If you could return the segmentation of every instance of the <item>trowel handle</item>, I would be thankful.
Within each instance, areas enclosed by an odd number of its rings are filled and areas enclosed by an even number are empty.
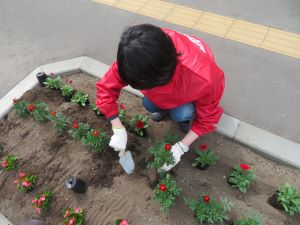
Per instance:
[[[126,153],[125,148],[124,150],[120,150],[119,153],[119,154],[120,159],[123,155],[124,157],[125,151]]]

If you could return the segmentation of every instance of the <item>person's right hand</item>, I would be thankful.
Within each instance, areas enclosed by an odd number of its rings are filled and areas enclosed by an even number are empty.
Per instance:
[[[126,147],[127,143],[127,138],[128,136],[125,127],[121,126],[123,127],[117,128],[112,127],[113,132],[113,136],[111,138],[109,145],[110,147],[114,148],[115,151],[119,151],[119,157],[121,157],[125,152]]]

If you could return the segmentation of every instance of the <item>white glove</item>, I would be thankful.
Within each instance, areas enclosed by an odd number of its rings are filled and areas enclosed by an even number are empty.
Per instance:
[[[171,165],[167,165],[165,164],[158,170],[164,171],[166,172],[170,170],[177,164],[178,164],[182,155],[189,150],[189,147],[185,145],[180,142],[179,142],[172,146],[172,147],[171,151],[173,155],[175,164]]]
[[[111,138],[109,145],[112,149],[113,147],[115,151],[119,151],[119,157],[123,156],[124,155],[127,143],[127,133],[125,127],[118,128],[114,128],[114,126],[112,129],[114,134],[113,135]]]

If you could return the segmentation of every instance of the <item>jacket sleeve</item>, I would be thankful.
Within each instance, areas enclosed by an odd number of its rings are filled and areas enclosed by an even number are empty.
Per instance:
[[[208,84],[202,96],[194,101],[195,107],[195,118],[193,122],[191,130],[200,136],[204,135],[215,130],[216,128],[215,124],[218,123],[223,112],[223,108],[219,106],[220,101],[223,94],[225,84],[224,79],[224,74],[222,70],[218,68],[219,67],[214,63],[214,72],[211,80]]]
[[[115,61],[107,73],[105,75],[100,81],[96,83],[97,95],[96,101],[96,105],[103,114],[109,119],[110,119],[114,118],[118,116],[118,107],[117,100],[119,97],[121,89],[126,85],[120,77],[120,76],[118,72],[117,64]]]

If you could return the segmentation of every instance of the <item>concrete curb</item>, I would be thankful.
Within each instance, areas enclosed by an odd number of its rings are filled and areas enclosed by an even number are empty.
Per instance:
[[[223,114],[220,121],[217,125],[217,131],[223,135],[236,141],[252,148],[256,151],[262,154],[284,163],[289,164],[299,169],[300,169],[300,144],[289,140],[257,127],[239,120],[226,114]],[[12,99],[19,98],[27,91],[35,87],[38,83],[38,82],[35,76],[37,72],[44,72],[50,75],[50,73],[63,75],[69,73],[81,71],[91,75],[97,78],[101,79],[109,69],[109,66],[87,56],[84,56],[58,62],[39,66],[28,75],[4,96],[0,100],[0,119],[2,119],[11,109],[13,105]],[[128,86],[123,89],[140,97],[144,95],[139,91]],[[0,212],[0,225],[12,225]]]

